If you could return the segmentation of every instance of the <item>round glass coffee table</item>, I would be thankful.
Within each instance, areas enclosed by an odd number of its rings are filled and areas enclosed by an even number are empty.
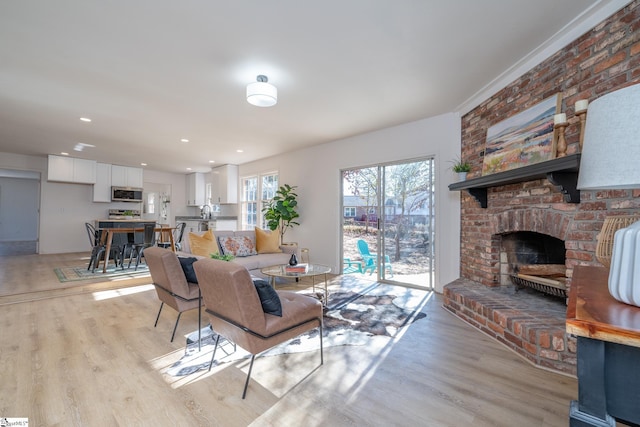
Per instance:
[[[294,278],[311,277],[312,279],[313,292],[315,293],[316,279],[314,279],[318,276],[324,275],[324,292],[323,303],[325,306],[328,300],[327,279],[327,274],[331,272],[331,268],[325,265],[308,263],[307,266],[306,271],[295,272],[287,271],[288,265],[278,265],[266,267],[260,270],[262,274],[270,277],[271,286],[275,288],[275,284],[276,278]]]

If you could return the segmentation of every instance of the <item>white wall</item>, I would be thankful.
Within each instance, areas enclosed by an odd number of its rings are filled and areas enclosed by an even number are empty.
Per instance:
[[[275,170],[279,171],[279,183],[298,186],[300,226],[287,231],[286,240],[298,242],[300,246],[309,248],[313,261],[331,266],[335,272],[341,267],[340,229],[341,213],[340,204],[341,170],[401,160],[420,158],[433,155],[436,163],[436,238],[435,242],[436,260],[436,290],[441,292],[444,285],[459,277],[460,205],[459,193],[448,191],[448,185],[456,180],[448,162],[460,154],[460,118],[458,114],[451,113],[296,151],[246,164],[240,166],[240,177]]]

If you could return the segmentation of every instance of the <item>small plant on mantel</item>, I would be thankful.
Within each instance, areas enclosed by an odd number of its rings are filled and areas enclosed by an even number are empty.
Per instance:
[[[471,164],[465,161],[463,161],[459,158],[456,159],[452,161],[451,160],[452,166],[452,170],[457,173],[466,172],[468,172],[467,173],[471,171]]]

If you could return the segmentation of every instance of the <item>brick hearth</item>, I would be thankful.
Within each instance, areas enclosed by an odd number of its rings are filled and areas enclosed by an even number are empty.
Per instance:
[[[572,375],[576,375],[576,339],[565,334],[565,318],[566,306],[563,299],[543,295],[535,291],[527,289],[516,291],[514,286],[490,287],[465,279],[459,279],[444,287],[444,308],[475,327],[502,343],[533,363],[546,368]]]

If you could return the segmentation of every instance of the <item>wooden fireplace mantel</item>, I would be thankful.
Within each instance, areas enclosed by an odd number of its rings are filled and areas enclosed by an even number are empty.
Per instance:
[[[450,184],[449,191],[467,190],[480,204],[481,208],[487,208],[487,189],[493,187],[545,178],[554,185],[559,186],[566,203],[580,203],[580,192],[577,188],[577,184],[580,161],[580,153],[566,156],[518,168]]]

